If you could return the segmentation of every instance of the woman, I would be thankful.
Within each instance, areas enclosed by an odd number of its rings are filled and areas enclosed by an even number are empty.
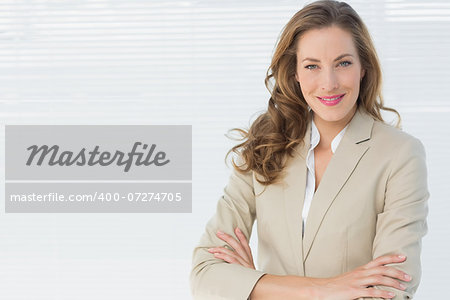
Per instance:
[[[419,284],[421,272],[420,261],[421,240],[427,230],[428,196],[424,147],[419,140],[384,122],[380,110],[393,111],[400,117],[395,110],[384,106],[381,94],[381,71],[375,50],[367,29],[355,11],[345,2],[319,1],[308,5],[294,15],[283,30],[266,77],[266,84],[271,93],[267,111],[254,122],[248,132],[244,131],[244,142],[230,149],[239,155],[231,176],[217,207],[217,213],[208,223],[199,245],[194,249],[191,282],[194,299],[356,299],[365,297],[371,299],[411,299]],[[248,241],[256,218],[258,233],[258,260],[261,271],[255,269]],[[274,82],[273,88],[269,87],[271,78]]]

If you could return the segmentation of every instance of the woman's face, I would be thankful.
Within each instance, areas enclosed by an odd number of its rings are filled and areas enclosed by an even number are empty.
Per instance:
[[[332,26],[326,28],[309,30],[303,34],[298,43],[297,52],[297,57],[296,80],[299,82],[301,90],[306,101],[314,112],[314,120],[329,122],[346,123],[351,120],[356,109],[356,103],[359,93],[360,81],[364,75],[359,58],[358,53],[350,33],[336,26]]]

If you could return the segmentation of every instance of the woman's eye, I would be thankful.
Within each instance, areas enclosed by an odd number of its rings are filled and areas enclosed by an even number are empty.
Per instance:
[[[304,67],[307,69],[312,70],[317,68],[317,65],[308,65]]]
[[[339,63],[340,66],[344,66],[344,67],[348,66],[352,64],[350,61],[343,61]]]

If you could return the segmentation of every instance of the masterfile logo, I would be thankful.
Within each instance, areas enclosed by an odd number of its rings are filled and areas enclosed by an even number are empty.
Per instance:
[[[57,165],[64,166],[71,166],[73,165],[82,166],[86,165],[91,166],[98,164],[102,166],[107,166],[115,163],[119,166],[124,166],[124,172],[128,172],[133,164],[133,161],[137,167],[141,165],[149,166],[153,164],[156,166],[163,166],[171,161],[165,158],[167,153],[160,151],[153,157],[153,155],[156,145],[152,143],[151,147],[140,142],[135,142],[131,151],[127,153],[118,150],[113,154],[108,151],[100,152],[99,150],[100,146],[96,145],[92,151],[87,151],[86,148],[82,148],[77,154],[71,151],[60,151],[60,147],[56,145],[50,147],[47,145],[38,146],[34,144],[26,149],[30,151],[30,155],[26,163],[27,167],[34,163],[40,166],[46,161],[49,166]],[[142,145],[143,151],[147,150],[146,153],[138,151],[138,148]],[[136,158],[135,163],[133,158]],[[36,163],[34,161],[36,157]]]
[[[192,184],[192,127],[188,125],[124,125],[6,125],[5,212],[191,212]]]

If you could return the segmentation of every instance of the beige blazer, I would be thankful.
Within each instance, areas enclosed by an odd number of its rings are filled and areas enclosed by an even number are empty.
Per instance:
[[[394,291],[397,296],[393,299],[411,299],[419,284],[421,275],[421,240],[427,231],[428,198],[427,173],[424,147],[418,139],[400,130],[376,120],[359,108],[352,119],[322,178],[313,198],[302,238],[302,211],[305,192],[307,170],[305,160],[310,143],[310,123],[305,136],[305,145],[296,147],[295,156],[287,159],[284,181],[267,186],[263,193],[264,186],[258,183],[253,172],[241,174],[233,170],[223,195],[218,201],[216,213],[207,224],[205,232],[193,253],[193,262],[190,280],[194,299],[247,299],[258,279],[265,273],[279,275],[294,275],[312,277],[332,277],[354,269],[382,255],[399,253],[407,255],[407,260],[396,266],[412,276],[412,281],[406,283],[406,292],[381,286],[382,289]],[[217,238],[215,233],[220,230],[234,236],[234,229],[237,225],[249,239],[255,219],[257,222],[258,244],[257,271],[217,259],[206,250],[210,247],[227,246],[225,242]]]

